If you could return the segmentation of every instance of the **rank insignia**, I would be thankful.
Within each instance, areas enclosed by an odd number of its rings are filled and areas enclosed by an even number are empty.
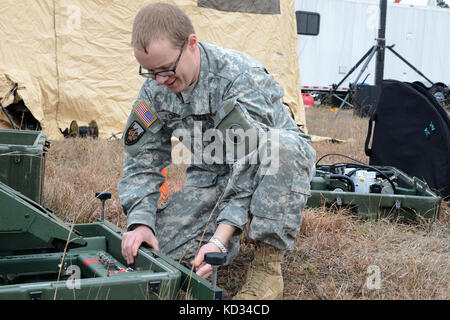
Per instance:
[[[145,132],[145,130],[137,121],[133,121],[133,122],[128,128],[125,135],[125,139],[124,141],[126,145],[132,145],[136,143],[142,136]]]

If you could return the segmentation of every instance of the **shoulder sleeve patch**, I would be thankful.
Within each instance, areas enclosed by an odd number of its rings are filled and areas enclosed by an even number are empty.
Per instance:
[[[150,109],[147,105],[144,100],[142,100],[135,106],[134,111],[139,118],[142,122],[147,128],[151,126],[157,119],[157,117]]]
[[[124,140],[125,145],[132,145],[138,142],[145,132],[145,130],[137,121],[133,121],[126,131],[125,135]]]

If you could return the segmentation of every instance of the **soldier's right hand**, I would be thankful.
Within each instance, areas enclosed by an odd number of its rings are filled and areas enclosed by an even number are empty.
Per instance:
[[[133,264],[139,248],[144,241],[150,246],[159,252],[159,246],[158,241],[153,232],[152,229],[145,225],[139,225],[131,231],[124,233],[122,239],[122,254],[128,265]]]

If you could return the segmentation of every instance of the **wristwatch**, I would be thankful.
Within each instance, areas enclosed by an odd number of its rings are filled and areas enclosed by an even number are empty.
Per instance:
[[[213,237],[210,238],[209,242],[216,244],[218,246],[222,253],[227,254],[228,251],[227,250],[224,244],[218,239],[213,236]]]

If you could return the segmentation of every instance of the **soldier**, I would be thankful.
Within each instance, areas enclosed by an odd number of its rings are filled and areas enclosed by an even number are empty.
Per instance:
[[[196,267],[196,274],[206,278],[212,273],[212,267],[204,262],[204,254],[208,252],[227,252],[227,264],[231,263],[238,253],[241,233],[246,228],[248,238],[255,242],[255,257],[249,268],[247,279],[235,299],[282,299],[283,283],[281,268],[283,253],[292,246],[301,224],[301,214],[310,191],[310,182],[314,173],[315,152],[309,144],[309,137],[300,131],[282,103],[283,89],[259,62],[243,53],[199,41],[189,18],[179,7],[163,3],[154,3],[142,8],[135,17],[132,34],[132,44],[139,67],[139,74],[146,79],[134,104],[126,126],[123,141],[126,154],[123,170],[124,175],[118,186],[120,201],[127,218],[127,232],[123,234],[122,253],[128,264],[133,263],[140,245],[144,242],[179,262],[189,262]],[[161,170],[171,163],[171,135],[178,137],[192,152],[191,162],[186,171],[185,186],[173,195],[162,208],[157,209],[160,186],[165,182]],[[241,133],[252,132],[257,135],[257,143],[244,143],[244,152],[231,155],[233,148],[248,140]]]

